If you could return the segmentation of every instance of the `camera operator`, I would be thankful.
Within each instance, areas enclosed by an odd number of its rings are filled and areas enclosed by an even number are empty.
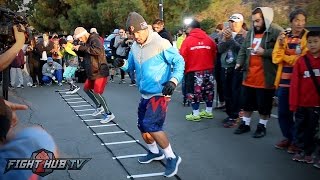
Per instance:
[[[17,128],[15,128],[18,123],[18,118],[15,112],[17,110],[25,110],[28,108],[26,105],[16,104],[5,100],[0,97],[0,169],[4,169],[7,162],[7,158],[21,158],[30,157],[30,154],[35,151],[44,148],[55,153],[57,158],[57,149],[53,139],[45,130],[39,127]],[[17,54],[22,48],[25,42],[24,26],[20,25],[21,31],[19,31],[17,26],[13,26],[15,41],[16,41],[14,45],[4,53],[0,55],[0,71],[1,71],[8,67],[15,58]],[[11,171],[6,173],[0,173],[0,179],[4,180],[8,179],[38,179],[42,178],[34,174],[30,171]]]
[[[3,70],[10,65],[24,45],[25,41],[25,36],[24,32],[21,32],[19,31],[17,26],[13,26],[14,32],[14,36],[16,41],[14,45],[9,49],[7,51],[0,55],[0,71],[4,71]],[[20,26],[22,30],[24,30],[26,29],[21,25]]]
[[[23,128],[16,126],[19,120],[15,111],[18,110],[26,110],[28,107],[25,105],[17,104],[6,101],[0,98],[0,168],[5,169],[7,163],[7,159],[14,158],[25,158],[30,157],[30,154],[40,149],[45,149],[54,153],[56,158],[58,156],[57,147],[51,135],[47,133],[44,129],[38,126],[29,127]],[[31,171],[22,170],[24,171],[10,171],[6,173],[0,173],[0,180],[23,179],[43,179],[35,174]]]

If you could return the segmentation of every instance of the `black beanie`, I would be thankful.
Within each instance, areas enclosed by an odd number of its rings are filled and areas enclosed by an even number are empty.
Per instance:
[[[126,28],[130,33],[134,33],[138,31],[143,30],[148,28],[148,26],[144,18],[139,14],[135,12],[130,12],[132,13],[129,13],[126,24]]]

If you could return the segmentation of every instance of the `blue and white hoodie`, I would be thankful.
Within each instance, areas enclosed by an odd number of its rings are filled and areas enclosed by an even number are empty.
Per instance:
[[[148,99],[154,96],[162,96],[162,92],[163,86],[169,80],[175,83],[176,85],[182,80],[184,71],[185,63],[183,57],[179,54],[178,50],[171,45],[169,41],[163,38],[157,33],[149,29],[149,35],[145,43],[141,45],[135,42],[133,44],[127,60],[125,62],[124,66],[120,68],[126,71],[130,71],[135,70],[136,72],[137,84],[140,92],[143,98]],[[173,72],[171,72],[171,67],[173,67]]]

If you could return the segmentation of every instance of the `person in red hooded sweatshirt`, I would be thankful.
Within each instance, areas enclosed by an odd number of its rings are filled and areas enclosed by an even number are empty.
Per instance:
[[[187,101],[191,103],[192,109],[192,113],[186,116],[186,120],[193,121],[199,121],[203,118],[212,119],[213,117],[212,109],[214,93],[214,79],[213,72],[217,50],[217,47],[215,43],[204,31],[200,29],[200,24],[197,20],[193,20],[187,27],[187,31],[188,35],[182,44],[180,49],[180,53],[183,57],[185,61],[185,74],[184,78],[185,84]],[[200,101],[206,101],[206,109],[200,112],[199,109]]]
[[[308,50],[306,55],[300,57],[294,66],[293,71],[290,87],[289,100],[290,110],[295,112],[295,120],[301,122],[300,127],[297,127],[297,131],[302,133],[304,137],[298,137],[298,142],[300,138],[300,141],[304,144],[303,151],[295,154],[292,159],[293,160],[310,164],[314,162],[312,155],[316,148],[316,134],[319,129],[320,111],[320,31],[310,31],[307,35],[307,46]],[[320,161],[314,163],[315,168],[316,167],[320,168]]]

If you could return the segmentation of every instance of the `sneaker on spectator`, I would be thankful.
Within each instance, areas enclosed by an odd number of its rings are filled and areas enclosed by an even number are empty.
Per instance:
[[[24,85],[20,84],[16,86],[18,87],[16,88],[24,88]]]
[[[9,84],[8,88],[12,90],[16,88],[10,84]]]
[[[137,85],[134,83],[130,83],[129,85],[130,87],[135,86]]]
[[[283,150],[288,148],[290,145],[290,141],[288,139],[284,139],[280,141],[274,145],[275,148]]]
[[[200,115],[198,116],[196,116],[191,113],[192,114],[186,115],[186,120],[191,121],[197,121],[195,122],[201,121],[201,119]]]
[[[251,129],[249,125],[245,125],[245,123],[243,120],[238,127],[234,132],[234,134],[241,134],[249,132]]]
[[[320,169],[320,160],[316,161],[318,162],[315,162],[313,166],[319,169]]]
[[[181,157],[175,154],[176,156],[176,158],[167,158],[166,165],[166,169],[164,175],[166,177],[171,177],[175,175],[176,173],[177,175],[179,164],[180,164],[182,160]]]
[[[28,87],[32,87],[33,84],[30,82],[28,82],[27,85]]]
[[[63,85],[60,81],[60,83],[58,83],[58,86],[62,86]]]
[[[143,156],[138,159],[138,162],[142,164],[146,164],[151,162],[155,160],[161,160],[165,158],[165,156],[160,150],[158,154],[153,153],[150,151],[149,150],[146,156]]]
[[[287,150],[288,153],[293,154],[300,152],[301,152],[301,149],[294,144],[291,143]]]
[[[237,119],[229,119],[227,122],[223,123],[223,126],[226,128],[232,128],[236,127],[238,123]]]
[[[35,88],[38,86],[35,84],[34,84],[30,87]]]
[[[266,128],[264,124],[258,123],[257,128],[253,135],[251,136],[254,138],[261,138],[265,136],[266,134]]]
[[[207,111],[203,110],[199,113],[199,116],[202,118],[212,119],[213,117],[213,113],[212,112],[208,113]]]
[[[94,117],[99,115],[100,114],[104,113],[104,108],[102,106],[98,108],[92,113],[92,117],[93,115]]]
[[[309,157],[307,154],[306,156],[304,152],[300,152],[302,153],[296,153],[292,158],[292,160],[296,161],[303,162],[310,164],[314,163],[313,158],[310,154]]]
[[[108,123],[114,119],[115,117],[113,113],[109,114],[104,114],[103,113],[104,119],[99,122],[103,124],[104,124]]]
[[[228,117],[226,118],[221,121],[223,124],[228,122],[231,118]]]
[[[51,86],[52,85],[52,81],[49,83],[45,83],[46,86]]]
[[[215,109],[225,109],[226,105],[225,107],[225,102],[219,102],[219,104],[216,108],[215,106]]]
[[[121,80],[120,80],[119,84],[125,84],[127,82],[123,79]]]

